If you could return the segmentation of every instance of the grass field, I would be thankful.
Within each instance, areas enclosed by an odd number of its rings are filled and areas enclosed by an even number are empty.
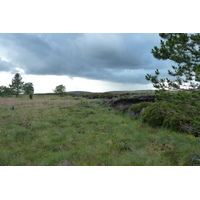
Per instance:
[[[73,97],[67,96],[63,97],[47,95],[35,95],[32,101],[25,96],[18,98],[0,98],[0,165],[5,166],[64,166],[68,165],[81,166],[175,166],[200,165],[199,158],[200,160],[199,138],[189,135],[182,134],[174,132],[161,128],[152,128],[138,120],[131,119],[128,114],[123,114],[116,111],[112,108],[97,104],[102,100],[90,100],[79,97]],[[15,110],[8,110],[11,105],[15,105]]]

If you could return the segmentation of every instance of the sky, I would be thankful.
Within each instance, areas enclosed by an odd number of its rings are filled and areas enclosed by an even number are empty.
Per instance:
[[[167,76],[167,70],[170,66],[169,62],[155,59],[151,53],[151,49],[155,46],[159,46],[160,42],[160,38],[158,33],[0,33],[0,85],[8,86],[16,73],[20,73],[24,82],[32,82],[36,93],[40,93],[51,92],[56,86],[61,84],[65,85],[67,91],[88,91],[95,92],[139,90],[153,89],[152,84],[144,79],[147,73],[153,74],[157,67],[163,76]]]

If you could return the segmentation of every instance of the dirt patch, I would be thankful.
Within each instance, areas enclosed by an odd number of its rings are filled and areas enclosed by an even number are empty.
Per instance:
[[[143,102],[153,102],[155,101],[155,97],[153,96],[138,96],[140,97],[129,99],[118,99],[105,102],[106,103],[111,107],[112,107],[120,111],[124,112],[128,110],[131,105]]]

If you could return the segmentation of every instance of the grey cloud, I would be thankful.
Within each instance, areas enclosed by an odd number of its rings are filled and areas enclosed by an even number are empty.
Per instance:
[[[26,74],[45,75],[67,75],[73,77],[80,77],[99,80],[104,80],[117,82],[140,83],[144,84],[147,83],[144,78],[145,74],[149,72],[153,72],[156,68],[166,69],[169,63],[155,60],[150,52],[153,46],[159,45],[159,38],[158,34],[87,34],[73,34],[69,33],[63,34],[0,34],[0,57],[3,56],[9,59],[9,63],[6,63],[0,60],[0,71],[14,71],[16,67],[22,68]]]
[[[12,68],[12,64],[10,62],[3,60],[0,56],[0,71],[2,71],[6,72],[11,70]]]

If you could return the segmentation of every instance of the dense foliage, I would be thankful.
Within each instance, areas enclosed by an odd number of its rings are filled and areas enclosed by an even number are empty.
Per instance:
[[[146,108],[153,103],[145,102],[141,102],[143,103],[133,104],[134,105],[130,106],[129,111],[132,118],[138,118],[140,117],[142,113],[145,109]]]
[[[152,126],[163,126],[179,132],[184,133],[191,134],[195,136],[200,136],[200,103],[199,99],[200,93],[199,91],[195,92],[190,92],[178,91],[180,92],[170,93],[165,93],[165,98],[156,102],[156,103],[152,104],[146,108],[142,114],[142,120]]]
[[[179,33],[162,33],[158,35],[163,39],[160,42],[160,48],[155,46],[151,52],[155,58],[164,60],[168,60],[168,59],[177,63],[177,66],[172,66],[173,71],[169,70],[168,73],[171,76],[176,77],[171,80],[168,78],[160,79],[159,81],[158,76],[160,73],[158,69],[156,70],[154,75],[147,74],[145,78],[153,83],[154,87],[160,89],[164,90],[169,89],[194,89],[199,87],[200,79],[200,33],[195,34]]]

